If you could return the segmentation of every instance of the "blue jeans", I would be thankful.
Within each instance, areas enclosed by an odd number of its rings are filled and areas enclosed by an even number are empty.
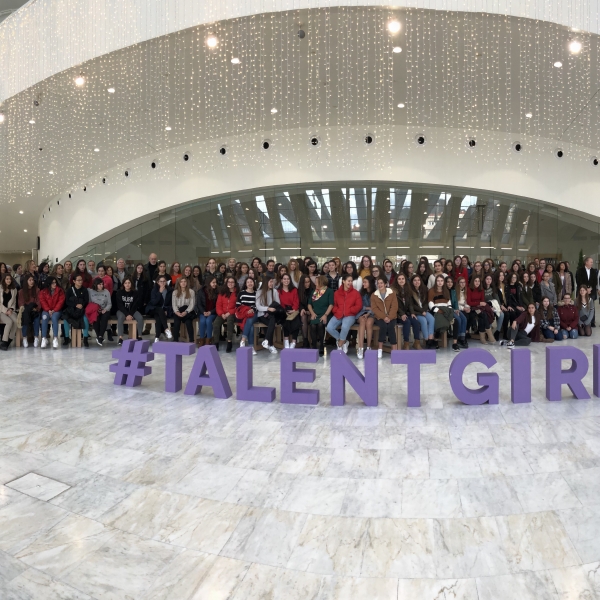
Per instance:
[[[198,338],[211,338],[213,331],[213,323],[216,317],[216,314],[212,314],[207,317],[200,313],[199,318],[199,331]]]
[[[565,329],[561,329],[557,335],[556,340],[571,338],[569,339],[577,339],[578,337],[578,333],[577,329],[571,329],[571,331],[570,332]]]
[[[454,332],[454,338],[461,337],[465,337],[466,333],[467,323],[467,319],[465,314],[461,311],[454,311],[456,323],[455,327],[458,330]]]
[[[254,341],[254,325],[258,318],[257,312],[251,317],[247,318],[243,330],[243,337],[246,337],[250,345],[253,345]]]
[[[355,316],[348,316],[338,319],[334,316],[332,316],[328,324],[327,323],[326,331],[333,337],[337,340],[347,341],[346,340],[350,329],[354,324],[356,320]],[[341,329],[338,334],[337,328],[341,323]]]
[[[421,329],[418,319],[410,316],[406,314],[406,320],[402,321],[402,318],[397,321],[400,326],[402,326],[403,336],[404,341],[407,342],[409,341],[411,327],[412,327],[414,340],[416,341],[420,339],[420,335]]]
[[[34,337],[38,337],[40,329],[40,315],[39,315],[34,319],[33,324],[33,333]],[[24,339],[27,335],[27,332],[28,326],[22,326],[22,335]]]
[[[61,311],[56,311],[50,316],[48,312],[44,311],[42,314],[41,329],[43,338],[46,338],[48,330],[50,319],[52,322],[52,329],[55,337],[59,337],[59,321],[61,317]]]
[[[562,330],[559,330],[556,334],[546,328],[542,328],[541,331],[545,339],[563,340]]]
[[[505,316],[505,313],[501,311],[500,315],[497,315],[497,331],[502,331],[502,328]]]
[[[83,318],[84,322],[83,333],[83,337],[88,337],[89,333],[89,325],[90,327],[89,321],[85,315]],[[65,337],[70,338],[70,331],[71,327],[69,323],[66,320],[62,322],[64,327],[65,333]]]
[[[434,317],[431,313],[427,312],[423,315],[416,315],[419,322],[424,339],[428,339],[430,335],[434,335],[434,325],[435,321]]]

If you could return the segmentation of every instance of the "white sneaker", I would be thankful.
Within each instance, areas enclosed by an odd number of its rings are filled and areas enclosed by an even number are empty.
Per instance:
[[[296,347],[296,342],[292,341],[290,344],[290,348],[292,348],[292,349]]]
[[[344,353],[347,354],[348,352],[349,345],[349,341],[346,341],[343,346],[342,348]]]
[[[23,338],[22,343],[24,348],[28,348],[29,347],[29,343],[26,338]]]
[[[246,346],[246,342],[243,338],[240,342],[240,347],[244,347]]]
[[[257,355],[257,351],[253,348],[255,347],[252,347],[252,354],[253,356]]]
[[[269,349],[269,345],[267,340],[264,340],[261,345],[262,345],[263,348],[268,349]]]
[[[47,347],[48,343],[46,338],[43,338],[41,344],[41,348],[44,349]],[[36,340],[37,342],[37,339]],[[35,343],[34,344],[35,346]]]
[[[57,337],[54,337],[52,342],[52,346],[54,349],[58,349],[59,347],[59,341]]]
[[[381,359],[383,355],[383,353],[382,349],[378,349],[377,351],[377,355],[378,359]]]
[[[363,359],[363,348],[358,348],[357,351],[357,355],[358,359]]]
[[[154,341],[154,343],[156,343],[160,341],[160,338],[158,337],[156,337]]]
[[[165,332],[167,339],[172,339],[172,337],[173,337],[170,329],[168,327]]]
[[[507,345],[509,349],[513,349],[515,346],[515,345],[514,341],[510,340],[512,341],[509,341]]]
[[[284,340],[284,348],[286,348],[286,349],[290,347],[290,343],[288,339]]]
[[[269,346],[268,349],[271,354],[277,354],[277,349],[273,346]]]
[[[40,347],[39,346],[39,338],[35,337],[37,338],[34,338],[34,348]]]

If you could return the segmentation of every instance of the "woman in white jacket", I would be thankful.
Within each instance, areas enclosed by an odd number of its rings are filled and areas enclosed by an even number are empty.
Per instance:
[[[267,330],[265,339],[262,343],[263,347],[273,354],[277,354],[277,350],[273,344],[273,340],[276,321],[276,308],[270,306],[274,303],[280,304],[279,292],[275,288],[276,279],[272,277],[264,277],[261,283],[256,296],[257,322],[267,325]]]

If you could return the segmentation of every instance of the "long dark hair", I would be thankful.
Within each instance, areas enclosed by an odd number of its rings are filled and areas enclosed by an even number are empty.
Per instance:
[[[220,289],[219,293],[229,298],[233,292],[229,290],[229,288],[227,284],[229,280],[233,280],[235,284],[234,291],[237,295],[239,292],[239,287],[236,279],[232,276],[225,277],[225,279],[223,284]],[[223,264],[225,263],[220,263]]]
[[[23,298],[26,304],[31,302],[37,300],[39,292],[34,276],[30,273],[26,278],[26,279],[22,286]],[[28,286],[28,282],[31,278],[34,283],[32,287]]]
[[[351,265],[352,267],[352,273],[351,273],[353,280],[359,279],[358,278],[358,273],[356,263],[353,261],[347,261],[343,266],[341,275],[344,276],[350,273],[347,273],[347,265]]]
[[[298,281],[298,292],[300,303],[307,305],[310,298],[315,288],[314,284],[308,275],[302,273]],[[307,278],[310,283],[309,289],[305,287],[305,282]]]
[[[211,278],[208,282],[204,287],[206,296],[211,300],[216,300],[217,297],[219,293],[219,289],[217,284],[214,288],[211,286],[211,282],[213,281],[217,282],[215,278]]]
[[[10,290],[15,289],[15,283],[13,278],[11,274],[10,274],[6,272],[2,274],[1,278],[0,285],[3,291],[6,292]],[[10,279],[10,283],[8,287],[5,285],[5,281],[8,276]]]
[[[369,290],[365,290],[364,286],[360,291],[361,295],[369,295],[373,294],[376,290],[376,284],[375,279],[372,275],[368,275],[363,278],[363,282],[368,280],[369,284]]]
[[[428,304],[428,293],[427,286],[424,281],[422,276],[418,273],[412,276],[410,283],[410,290],[412,295],[415,300],[418,300],[420,305],[425,309]],[[414,287],[414,281],[417,276],[420,281],[420,285],[418,289]]]

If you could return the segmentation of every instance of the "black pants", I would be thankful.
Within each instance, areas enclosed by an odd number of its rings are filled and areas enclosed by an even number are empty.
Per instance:
[[[196,314],[193,310],[192,312],[186,313],[184,317],[180,317],[175,314],[174,317],[173,335],[173,339],[176,343],[179,338],[180,329],[181,323],[184,323],[188,334],[188,339],[191,343],[195,340],[194,333],[193,322],[196,317]]]
[[[283,323],[283,327],[284,337],[290,337],[291,335],[293,341],[296,341],[297,339],[300,327],[300,321],[299,317],[294,318],[296,319],[290,320],[285,320]]]
[[[110,311],[99,315],[93,326],[96,334],[97,338],[103,339],[105,333],[108,325],[108,321],[110,318]]]
[[[469,328],[476,327],[479,333],[483,333],[490,328],[489,321],[487,315],[483,310],[478,314],[472,309],[469,314],[469,319],[470,321]]]
[[[267,330],[265,338],[268,342],[268,346],[273,346],[273,341],[274,333],[276,322],[275,316],[271,313],[266,313],[265,315],[258,318],[257,322],[267,325]]]
[[[391,321],[387,323],[382,319],[376,319],[374,325],[379,326],[379,336],[378,341],[382,343],[386,341],[386,337],[388,338],[390,343],[394,346],[397,342],[396,331],[396,321]]]
[[[317,324],[310,324],[311,340],[311,345],[313,349],[322,348],[325,334],[325,326],[321,321]]]
[[[531,340],[525,332],[524,330],[514,329],[510,326],[509,331],[510,340],[514,341],[516,346],[526,346],[530,344]]]
[[[165,310],[161,309],[162,308],[158,308],[152,311],[152,315],[155,319],[156,322],[155,327],[156,334],[155,337],[160,337],[161,334],[165,332],[168,327],[167,317]]]

